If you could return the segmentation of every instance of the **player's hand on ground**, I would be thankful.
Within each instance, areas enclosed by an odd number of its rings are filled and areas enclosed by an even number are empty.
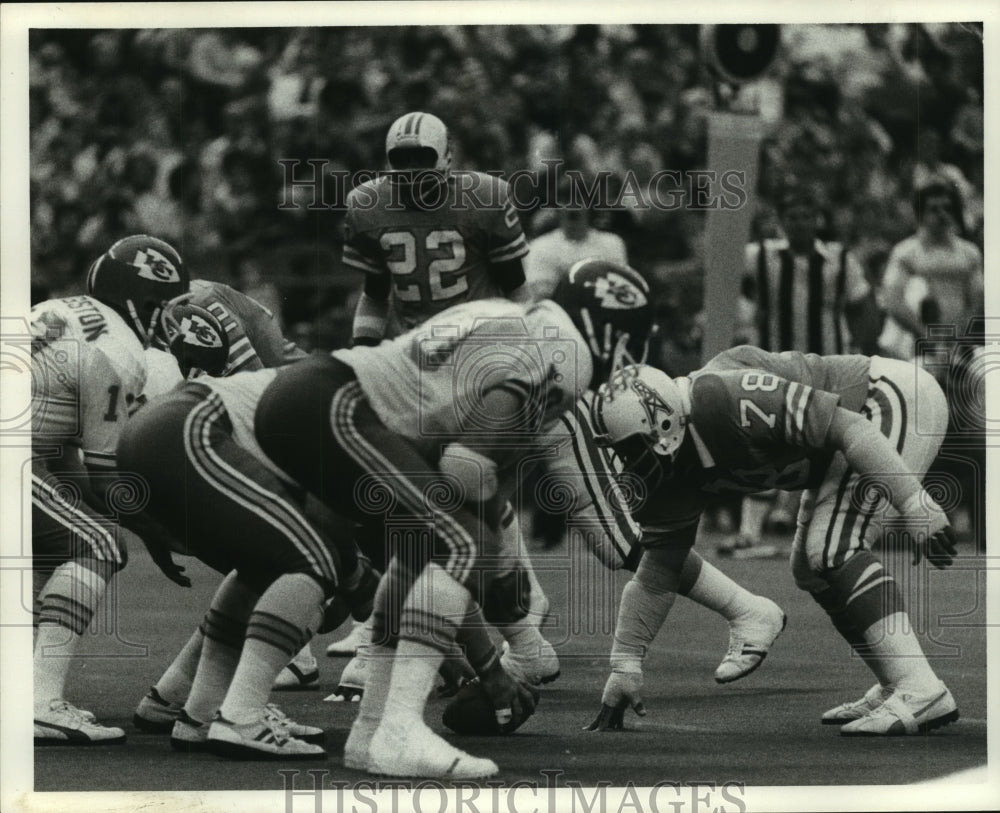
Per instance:
[[[515,730],[534,713],[540,695],[536,688],[515,679],[505,672],[498,661],[495,666],[480,676],[480,680],[494,707],[498,724],[502,732],[507,733]]]
[[[638,716],[646,716],[646,711],[641,696],[643,677],[641,670],[637,671],[633,670],[627,671],[612,671],[606,683],[602,697],[602,705],[597,717],[583,730],[592,731],[620,731],[624,729],[624,716],[627,709],[632,708]]]
[[[159,551],[153,556],[153,560],[164,574],[173,582],[183,587],[191,587],[192,583],[189,577],[185,575],[185,567],[175,563],[171,555],[168,551]]]
[[[354,686],[338,685],[335,691],[330,695],[325,698],[325,701],[332,702],[359,702],[363,696],[364,691],[363,687]]]
[[[923,557],[934,566],[939,569],[945,569],[951,566],[957,553],[955,531],[948,525],[924,539],[914,543],[912,564],[917,565]]]

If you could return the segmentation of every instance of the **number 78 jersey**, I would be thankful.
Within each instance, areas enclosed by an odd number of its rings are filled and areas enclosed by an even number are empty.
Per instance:
[[[822,475],[831,454],[826,441],[829,428],[840,402],[840,396],[760,369],[707,370],[692,376],[689,428],[702,470],[699,476],[701,490],[714,493],[739,492],[749,493],[774,488],[792,490],[813,484]]]
[[[408,330],[435,314],[462,302],[504,296],[497,283],[491,276],[489,266],[523,257],[529,251],[517,213],[511,201],[509,186],[504,180],[476,172],[452,172],[446,179],[439,199],[425,205],[403,204],[397,189],[385,177],[358,186],[348,195],[343,260],[345,267],[371,274],[392,276],[392,299],[402,329]]]

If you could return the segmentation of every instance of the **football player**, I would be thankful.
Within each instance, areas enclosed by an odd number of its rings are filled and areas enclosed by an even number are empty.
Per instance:
[[[179,369],[164,366],[154,385],[158,394],[170,390],[185,378],[200,379],[205,375],[223,376],[277,366],[305,358],[309,355],[283,336],[274,314],[255,300],[222,283],[206,280],[192,280],[187,294],[171,304],[170,313],[181,314],[185,307],[203,308],[219,321],[225,330],[229,350],[220,367],[207,369],[203,349],[198,359]],[[140,730],[155,733],[172,732],[191,687],[200,657],[203,634],[199,626],[161,677],[140,702],[132,720]],[[308,642],[281,671],[275,681],[275,688],[284,689],[306,686],[317,682],[319,674],[316,660]],[[321,523],[322,506],[310,505],[310,516],[313,521]],[[154,356],[165,356],[154,349],[146,352]],[[165,346],[169,337],[160,337],[160,346]]]
[[[108,511],[135,512],[144,485],[116,472],[115,447],[121,430],[144,399],[147,370],[144,349],[149,345],[164,302],[185,291],[188,281],[180,258],[167,243],[139,234],[114,243],[88,270],[86,295],[46,301],[32,307],[32,546],[39,611],[34,656],[34,736],[36,744],[93,744],[125,741],[123,729],[100,725],[90,712],[77,708],[63,698],[72,655],[89,624],[111,577],[126,564],[127,552]],[[140,513],[133,516],[135,530],[151,548],[158,565],[177,583],[190,583],[168,554],[159,554],[163,532]]]
[[[645,554],[621,601],[611,658],[612,672],[604,689],[601,712],[590,728],[621,728],[626,708],[644,713],[641,695],[643,658],[678,593],[695,577],[691,559],[699,517],[707,501],[716,494],[805,488],[790,560],[794,579],[828,614],[834,626],[877,677],[877,683],[862,697],[823,713],[822,723],[840,725],[843,735],[874,736],[916,734],[958,719],[957,702],[927,662],[907,617],[902,592],[870,547],[881,534],[902,530],[914,534],[914,565],[924,556],[939,569],[950,565],[955,554],[954,537],[946,516],[920,483],[939,446],[948,416],[946,398],[931,375],[911,364],[877,357],[805,355],[797,352],[769,353],[746,345],[722,353],[690,376],[673,379],[649,366],[625,366],[602,388],[594,402],[594,425],[631,474],[644,482],[648,495],[635,512],[643,527]],[[913,419],[917,403],[927,425],[918,432]]]
[[[443,121],[430,113],[410,112],[395,120],[386,136],[387,173],[352,190],[347,199],[343,265],[365,274],[364,290],[358,302],[352,329],[353,345],[376,344],[387,336],[414,327],[429,317],[461,302],[495,297],[526,298],[522,259],[529,251],[506,181],[478,172],[453,170],[451,137]]]
[[[606,568],[634,570],[642,555],[642,528],[630,511],[629,502],[615,480],[621,473],[621,463],[611,450],[597,442],[591,416],[595,393],[589,389],[570,411],[563,415],[550,435],[556,455],[546,462],[547,472],[536,485],[539,490],[559,489],[570,507],[567,525],[573,538],[581,539]],[[617,358],[614,337],[628,331],[630,339],[623,349],[632,360],[644,361],[654,329],[648,285],[642,275],[628,266],[588,258],[573,265],[556,295],[578,326],[596,360],[595,382],[607,381]],[[785,615],[773,601],[748,591],[692,551],[684,596],[724,617],[729,625],[729,646],[714,675],[717,682],[726,684],[748,675],[757,668],[784,627]],[[511,651],[504,653],[502,664],[512,676],[538,683],[538,667],[545,659],[528,660]]]
[[[373,346],[388,336],[417,326],[429,317],[461,302],[502,296],[518,302],[527,299],[523,261],[529,250],[506,181],[482,173],[452,170],[452,139],[443,121],[431,114],[413,111],[398,118],[387,131],[385,150],[388,172],[377,179],[361,185],[348,196],[343,264],[365,274],[365,280],[352,325],[352,345]],[[510,510],[504,520],[505,547],[531,582],[532,614],[503,630],[515,652],[550,678],[558,674],[558,659],[536,629],[547,609],[547,601],[522,547],[516,515]],[[328,655],[347,655],[362,647],[345,669],[336,692],[328,700],[358,699],[363,690],[369,631],[356,630],[344,640],[330,644]]]
[[[172,552],[193,555],[225,576],[198,631],[137,710],[136,722],[142,729],[158,731],[169,725],[172,746],[185,752],[209,749],[240,758],[307,759],[324,757],[322,729],[293,722],[267,699],[275,677],[316,632],[329,624],[328,608],[338,625],[344,618],[330,602],[336,593],[359,618],[368,615],[377,581],[366,562],[358,559],[352,539],[338,546],[306,501],[304,491],[266,458],[254,441],[252,428],[257,400],[276,372],[267,368],[221,378],[202,376],[188,381],[152,402],[119,438],[118,453],[121,466],[143,478],[150,492],[146,512],[170,530],[177,541]],[[221,723],[210,728],[214,715]],[[187,675],[189,660],[196,667]]]

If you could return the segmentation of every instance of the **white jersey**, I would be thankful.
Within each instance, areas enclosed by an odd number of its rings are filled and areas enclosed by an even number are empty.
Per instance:
[[[566,312],[548,300],[529,307],[503,299],[484,299],[461,304],[436,315],[408,333],[374,347],[359,347],[333,352],[333,356],[352,368],[373,409],[389,429],[414,440],[494,438],[515,442],[538,440],[590,385],[593,366],[587,346]],[[511,416],[487,415],[482,408],[484,397],[495,388],[515,394],[523,405],[519,413]]]
[[[82,449],[85,462],[91,465],[113,466],[118,438],[122,426],[143,401],[147,372],[143,346],[133,331],[114,310],[89,296],[76,296],[39,303],[31,309],[33,385],[32,390],[32,429],[35,442],[74,443]]]
[[[260,447],[257,441],[254,429],[254,424],[256,409],[262,394],[274,379],[277,373],[276,367],[240,372],[223,378],[199,377],[197,383],[208,387],[220,397],[233,428],[233,440],[241,447],[249,452],[271,471],[285,481],[290,483],[294,481],[270,460]]]

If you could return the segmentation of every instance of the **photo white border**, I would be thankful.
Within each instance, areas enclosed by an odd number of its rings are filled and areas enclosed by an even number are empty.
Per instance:
[[[566,0],[456,0],[452,2],[207,3],[3,4],[0,8],[0,294],[0,317],[26,317],[29,307],[28,28],[76,28],[223,27],[286,27],[294,15],[294,26],[417,24],[631,23],[779,22],[786,23],[984,21],[986,144],[998,133],[998,58],[989,41],[999,32],[1000,6],[973,2],[896,2],[822,4],[781,0],[755,4],[732,2],[570,2]],[[265,811],[285,810],[282,791],[139,793],[36,793],[32,792],[33,749],[27,746],[31,703],[31,628],[3,627],[0,660],[0,809],[15,811],[133,811],[139,809]],[[907,810],[974,810],[1000,807],[1000,770],[997,765],[998,727],[995,723],[987,730],[992,769],[912,786],[748,787],[744,799],[748,811]],[[29,500],[18,484],[27,452],[0,438],[0,518],[26,517]],[[996,669],[1000,599],[996,568],[987,577],[987,662]],[[997,257],[998,237],[987,227],[985,240],[987,316],[999,316],[1000,274],[990,270]],[[6,619],[24,615],[17,590],[6,589],[11,573],[0,569],[0,614]],[[30,400],[30,383],[25,376],[2,376],[2,398],[25,404]],[[1000,470],[1000,448],[988,450],[988,493],[1000,493],[995,473]],[[988,224],[992,226],[999,186],[988,183],[984,192]],[[995,720],[999,680],[995,676],[988,684],[988,719]],[[11,538],[21,531],[8,520],[1,527],[3,553],[12,550]],[[1000,501],[986,501],[988,528],[1000,526]],[[984,178],[996,179],[996,149],[988,149]],[[523,798],[526,806],[507,809],[532,811],[539,799]],[[995,406],[1000,393],[992,384],[987,397]],[[332,792],[324,800],[324,810],[335,810]],[[616,797],[609,794],[608,810],[618,810]],[[997,540],[990,540],[988,551],[997,556]],[[313,809],[308,805],[297,799],[295,809]]]

